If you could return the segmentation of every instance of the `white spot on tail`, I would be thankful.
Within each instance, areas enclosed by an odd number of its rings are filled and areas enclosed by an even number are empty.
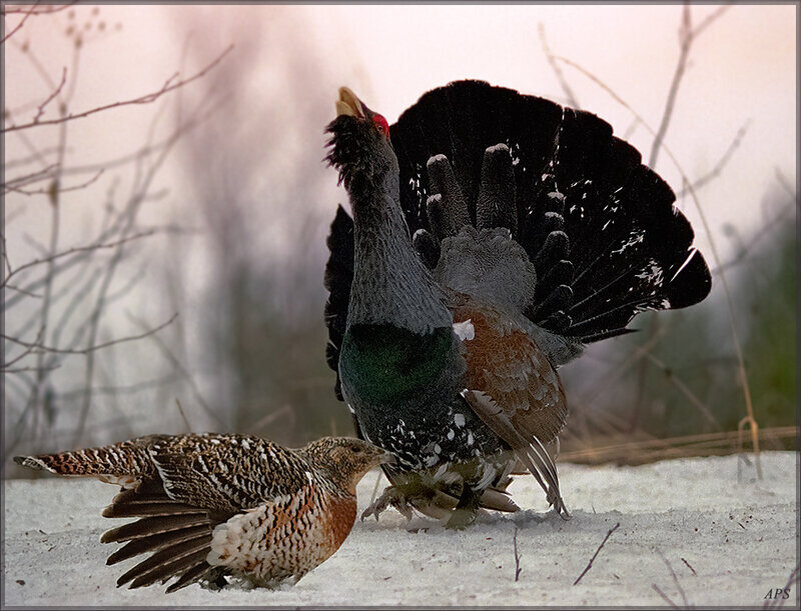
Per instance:
[[[461,341],[472,340],[475,336],[475,330],[470,318],[465,321],[456,323],[453,323],[453,327],[454,333],[458,336]]]

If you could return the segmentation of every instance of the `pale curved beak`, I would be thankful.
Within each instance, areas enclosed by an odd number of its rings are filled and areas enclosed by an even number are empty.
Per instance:
[[[340,87],[339,92],[339,98],[336,102],[336,108],[337,116],[343,115],[356,117],[357,118],[364,118],[365,116],[364,108],[361,102],[355,94],[348,87]]]
[[[383,455],[381,455],[379,460],[379,464],[395,464],[397,461],[396,457],[392,453],[385,451]]]

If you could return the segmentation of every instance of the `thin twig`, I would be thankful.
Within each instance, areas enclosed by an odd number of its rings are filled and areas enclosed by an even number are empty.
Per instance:
[[[520,573],[521,573],[522,569],[520,566],[520,556],[518,551],[517,540],[517,535],[518,529],[516,525],[515,525],[513,537],[513,545],[515,564],[515,582],[518,582]]]
[[[22,9],[11,9],[4,5],[0,11],[0,15],[4,16],[31,12],[36,16],[60,12],[78,3],[77,0],[72,0],[62,5],[47,5],[39,7],[39,2],[34,2],[34,6],[27,11]]]
[[[575,109],[580,109],[580,106],[560,67],[559,66],[547,43],[544,24],[541,21],[538,25],[538,32],[546,58],[562,88],[565,94],[568,104]]]
[[[793,201],[795,201],[797,196],[796,192],[790,186],[786,178],[779,168],[775,168],[775,174],[776,178],[780,185],[786,192],[790,196]]]
[[[9,361],[3,361],[2,365],[2,369],[5,371],[7,367],[16,363],[28,355],[35,349],[31,346],[26,348],[21,354]],[[37,334],[36,341],[38,343],[44,330],[40,329]],[[5,350],[4,352],[3,358],[5,358]]]
[[[154,328],[142,334],[125,337],[97,344],[93,344],[85,348],[79,349],[62,349],[41,344],[26,342],[17,338],[11,337],[5,334],[0,334],[0,337],[6,340],[38,352],[61,354],[87,354],[107,347],[126,342],[144,338],[156,333],[170,324],[178,317],[178,313],[174,313],[169,320]]]
[[[710,409],[690,390],[688,386],[665,365],[665,363],[651,353],[646,353],[646,358],[660,368],[669,379],[690,402],[703,414],[705,418],[719,430],[721,430],[722,426],[719,421],[715,418]]]
[[[664,600],[673,608],[678,608],[678,606],[668,597],[661,590],[657,585],[652,583],[651,586],[660,596]]]
[[[273,411],[260,419],[248,428],[249,430],[256,431],[260,431],[265,430],[266,427],[274,421],[286,414],[291,414],[292,410],[290,404],[285,404],[280,408]]]
[[[620,525],[619,521],[613,528],[609,530],[601,543],[592,557],[589,561],[586,567],[573,583],[573,586],[577,585],[584,575],[589,571],[592,566],[594,561],[598,554],[605,544],[611,535]]]
[[[787,203],[775,217],[766,223],[755,233],[749,236],[748,243],[742,247],[734,258],[711,270],[713,276],[719,274],[724,270],[735,266],[746,260],[750,252],[754,250],[755,246],[777,225],[783,222],[790,214],[795,212],[795,202],[793,201]]]
[[[149,104],[157,100],[165,94],[180,88],[204,76],[221,62],[224,57],[233,49],[233,44],[213,61],[204,68],[190,77],[185,79],[175,80],[180,75],[176,73],[166,80],[159,90],[136,98],[111,103],[78,113],[66,115],[57,119],[14,125],[0,129],[0,133],[9,133],[41,126],[59,124],[87,117],[94,114],[108,110],[133,105]]]
[[[680,40],[680,51],[678,61],[667,96],[664,111],[655,137],[653,141],[648,164],[650,168],[655,168],[659,152],[671,119],[680,84],[685,71],[689,54],[693,39],[691,23],[690,6],[685,3],[682,14],[682,21],[679,32]]]
[[[697,576],[697,574],[695,570],[685,558],[681,557],[682,562],[689,568],[694,576]]]
[[[28,262],[10,271],[0,286],[5,286],[12,277],[29,268],[34,266],[52,262],[58,259],[79,253],[89,251],[93,252],[99,250],[114,248],[134,240],[150,236],[156,233],[156,229],[152,229],[141,232],[124,237],[120,239],[105,243],[96,243],[80,247],[76,247]]]
[[[219,425],[226,426],[226,423],[212,410],[203,397],[192,376],[162,340],[158,335],[151,335],[151,340],[155,342],[165,357],[169,360],[172,367],[179,371],[183,377],[189,384],[196,401],[206,413],[212,417]],[[144,322],[136,317],[129,314],[129,318],[144,328]]]
[[[723,155],[711,170],[706,174],[694,181],[693,187],[698,190],[719,176],[734,153],[739,147],[750,126],[751,120],[749,119],[739,128],[728,148]],[[685,189],[680,189],[677,194],[677,198],[682,198],[689,192]]]
[[[168,384],[172,384],[181,379],[175,375],[168,375],[156,379],[148,380],[125,386],[115,385],[95,386],[92,393],[109,395],[116,394],[122,395],[127,394],[135,394],[144,390],[158,388]],[[73,389],[60,392],[59,395],[62,399],[71,399],[84,393],[85,389],[81,386]]]
[[[8,39],[21,29],[27,20],[32,14],[36,14],[36,10],[39,0],[37,0],[24,14],[22,18],[18,24],[0,40],[0,45],[4,44]],[[4,17],[10,13],[4,10],[3,13]],[[16,13],[23,12],[21,11],[14,11],[10,14]]]
[[[38,106],[36,115],[33,120],[34,123],[38,123],[41,117],[44,113],[47,106],[55,97],[57,97],[63,88],[66,82],[67,70],[66,65],[62,69],[62,75],[60,83],[44,101]]]
[[[758,478],[762,480],[762,474],[759,450],[758,425],[755,418],[750,388],[747,377],[742,349],[737,330],[733,304],[725,273],[721,269],[719,275],[726,298],[733,342],[738,363],[738,373],[745,399],[748,425],[750,425],[751,435],[756,464]],[[709,244],[718,268],[721,268],[720,257],[714,242],[711,238],[711,231],[702,207],[694,189],[684,177],[685,181],[689,188],[689,192],[695,204],[705,230],[710,237]]]
[[[80,190],[82,190],[96,182],[103,174],[105,170],[99,169],[94,176],[82,183],[65,187],[58,184],[58,190],[62,193]],[[50,194],[52,189],[50,188],[42,188],[34,190],[30,190],[4,185],[3,188],[8,192],[14,192],[23,195],[30,196]]]
[[[791,573],[782,591],[789,593],[794,585],[801,581],[801,565],[797,565],[795,569]],[[763,606],[764,608],[783,607],[785,599],[777,597],[775,599],[766,601]],[[796,602],[798,602],[799,595],[796,592]]]
[[[730,7],[728,5],[721,7],[706,17],[696,28],[692,28],[690,6],[686,3],[683,8],[682,21],[679,32],[680,42],[680,52],[678,61],[671,84],[660,124],[653,142],[649,158],[649,167],[654,168],[657,161],[659,152],[672,117],[679,88],[683,77],[686,71],[690,52],[693,43],[700,33],[705,29],[725,11]]]
[[[175,401],[180,414],[183,420],[186,427],[186,433],[192,433],[192,428],[186,415],[182,407],[180,400],[176,397]]]
[[[55,364],[57,365],[38,367],[40,366],[29,366],[25,367],[13,368],[0,367],[0,371],[4,374],[17,374],[31,372],[38,372],[43,369],[46,371],[51,371],[59,368],[61,364]]]
[[[751,398],[740,341],[736,329],[735,315],[730,292],[725,275],[721,270],[720,276],[727,302],[727,306],[738,365],[738,373],[743,390],[746,406],[757,465],[758,478],[762,477],[758,446],[758,435]],[[695,205],[705,231],[708,237],[713,258],[718,268],[722,266],[721,259],[712,236],[712,232],[703,209],[692,185],[678,160],[669,148],[663,144],[661,148],[669,157],[677,170]],[[572,66],[594,82],[637,118],[650,133],[655,134],[654,130],[644,121],[640,115],[613,90],[596,76],[572,60],[562,57],[557,57],[561,61]]]
[[[658,554],[666,565],[679,592],[682,598],[683,603],[684,607],[688,607],[689,603],[685,593],[680,583],[676,574],[671,565],[659,549],[656,549],[657,555]]]

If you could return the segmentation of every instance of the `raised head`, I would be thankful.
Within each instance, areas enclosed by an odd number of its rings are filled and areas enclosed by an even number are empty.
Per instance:
[[[332,135],[328,143],[330,150],[326,159],[339,173],[339,178],[349,192],[366,190],[373,184],[380,183],[386,175],[398,173],[397,159],[391,145],[389,125],[386,118],[368,108],[348,87],[340,87],[336,105],[337,117],[327,126],[326,131]]]

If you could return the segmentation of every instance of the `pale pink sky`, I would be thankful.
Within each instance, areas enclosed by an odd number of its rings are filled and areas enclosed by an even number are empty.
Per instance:
[[[458,78],[472,77],[565,102],[562,91],[544,58],[537,29],[543,23],[552,52],[575,61],[600,78],[655,128],[658,124],[677,57],[681,6],[564,6],[532,5],[298,6],[101,6],[100,13],[109,24],[122,23],[122,29],[93,44],[101,52],[84,54],[75,108],[82,108],[155,90],[180,64],[184,43],[200,17],[215,22],[213,37],[206,35],[204,52],[209,58],[236,41],[242,28],[279,19],[289,23],[284,39],[288,53],[296,47],[315,49],[321,63],[320,89],[307,91],[314,103],[332,106],[336,85],[347,84],[392,122],[426,90]],[[722,177],[700,193],[714,233],[727,221],[743,228],[762,221],[760,201],[776,168],[795,183],[796,6],[733,6],[697,40],[666,141],[688,175],[695,178],[714,166],[742,124],[750,121],[748,134]],[[83,121],[79,131],[88,159],[99,159],[143,129],[135,112],[109,114],[112,127],[99,121]],[[631,125],[631,113],[575,69],[562,67],[582,106],[609,121],[620,135]],[[10,46],[6,54],[6,99],[11,107],[45,90],[30,68]],[[40,36],[38,51],[57,81],[65,50],[63,37],[54,29],[30,30]],[[263,57],[264,81],[254,81],[254,97],[262,98],[252,117],[242,117],[258,126],[258,112],[267,112],[278,96],[267,77],[276,55]],[[664,154],[656,169],[678,190],[681,179]],[[647,156],[652,136],[640,127],[629,138]],[[692,13],[695,24],[716,9],[712,6],[693,6]],[[226,61],[225,70],[237,70],[239,47]],[[92,8],[76,7],[76,23]],[[9,138],[6,151],[12,155],[18,143]],[[306,145],[317,147],[322,141],[318,125],[316,140]],[[703,229],[696,224],[703,248]]]

